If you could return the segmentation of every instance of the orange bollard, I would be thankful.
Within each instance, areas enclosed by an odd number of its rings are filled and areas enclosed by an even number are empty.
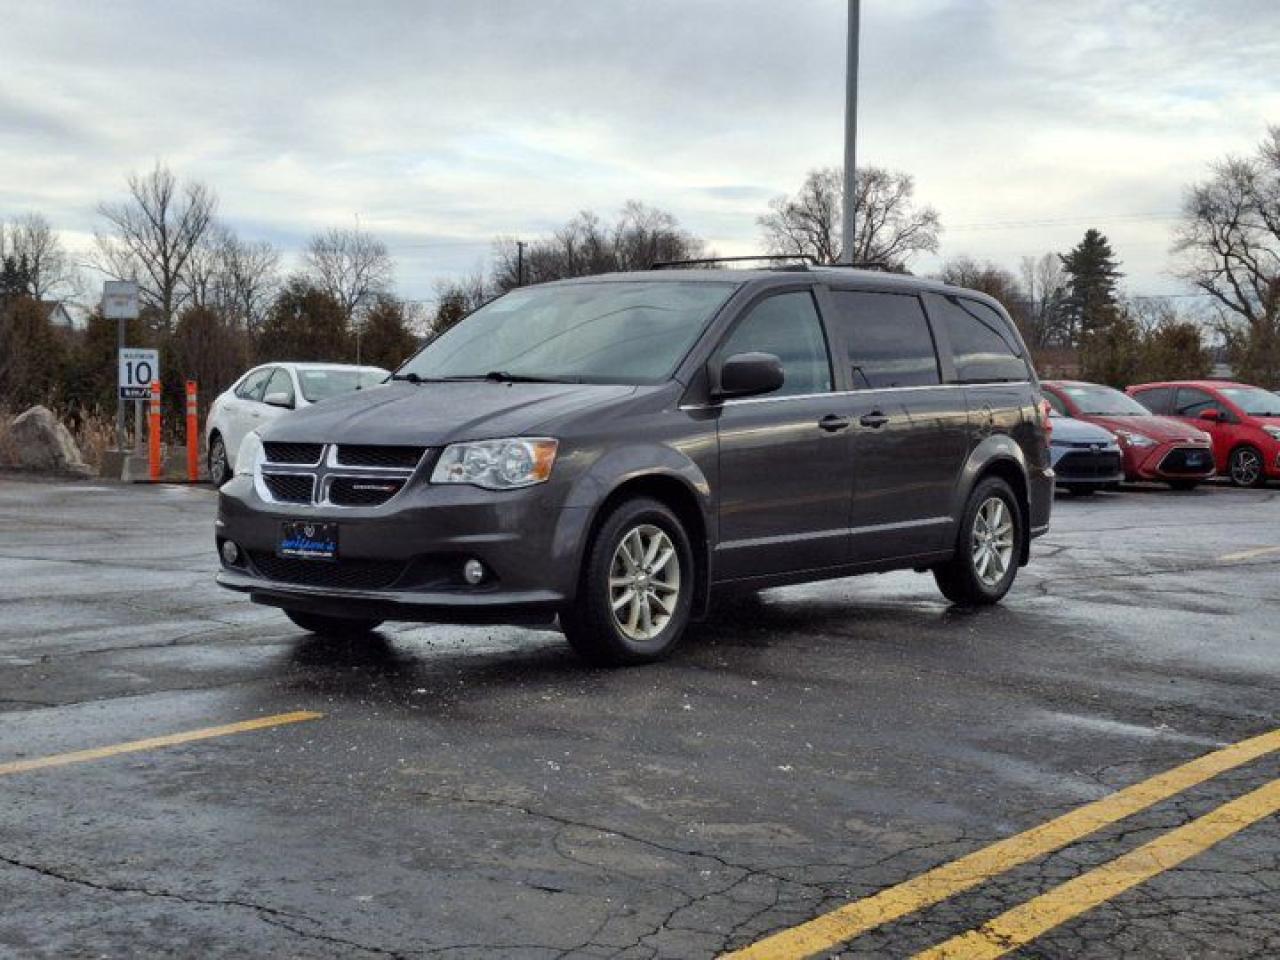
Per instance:
[[[186,384],[186,422],[187,444],[187,469],[189,482],[196,483],[199,479],[199,436],[198,413],[198,386],[196,381],[188,380]]]
[[[155,482],[161,481],[162,463],[161,436],[161,386],[159,381],[152,381],[150,391],[149,420],[149,459],[150,481]]]

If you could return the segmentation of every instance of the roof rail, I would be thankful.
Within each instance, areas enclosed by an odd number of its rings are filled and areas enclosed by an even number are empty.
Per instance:
[[[816,258],[808,254],[785,254],[781,255],[767,255],[716,257],[662,261],[654,261],[650,266],[650,270],[657,270],[689,266],[697,266],[750,261],[805,261],[804,263],[794,264],[780,269],[806,269],[811,265],[817,266]]]
[[[830,267],[852,269],[877,270],[885,272],[898,272],[892,265],[885,261],[858,261],[854,262],[837,262],[823,265]]]

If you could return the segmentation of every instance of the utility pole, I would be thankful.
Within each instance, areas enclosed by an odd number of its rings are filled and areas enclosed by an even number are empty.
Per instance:
[[[843,221],[841,260],[852,265],[855,259],[855,212],[857,113],[860,13],[860,0],[848,0],[848,28],[846,78],[845,143],[844,158]]]
[[[517,286],[524,286],[524,251],[526,244],[524,241],[516,241],[517,249]]]

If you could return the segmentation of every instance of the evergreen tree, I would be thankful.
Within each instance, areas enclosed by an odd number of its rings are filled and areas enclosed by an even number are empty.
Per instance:
[[[24,256],[20,261],[11,255],[5,257],[0,265],[0,308],[7,306],[17,299],[30,294],[31,282],[30,273]]]
[[[386,296],[378,298],[361,324],[360,362],[394,370],[418,349],[419,341],[409,328],[403,303]]]
[[[332,296],[302,277],[293,277],[276,297],[260,332],[257,345],[258,358],[261,362],[280,361],[312,361],[353,362],[354,346],[343,306]]]
[[[1119,316],[1116,310],[1116,283],[1122,275],[1118,269],[1119,264],[1105,236],[1095,229],[1089,229],[1080,243],[1068,253],[1060,257],[1067,280],[1068,295],[1064,304],[1069,335],[1074,345],[1081,345],[1086,337],[1104,328]]]

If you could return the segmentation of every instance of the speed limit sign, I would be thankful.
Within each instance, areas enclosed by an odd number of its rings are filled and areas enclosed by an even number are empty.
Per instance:
[[[153,349],[119,348],[119,398],[124,399],[146,399],[149,395],[151,382],[159,378],[158,350]]]

